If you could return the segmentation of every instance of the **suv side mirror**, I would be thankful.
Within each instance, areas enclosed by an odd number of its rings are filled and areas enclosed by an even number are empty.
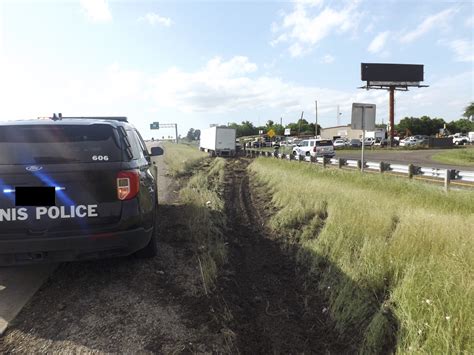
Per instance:
[[[149,155],[154,156],[160,156],[164,154],[164,152],[162,148],[160,147],[152,147],[151,150],[151,154]]]

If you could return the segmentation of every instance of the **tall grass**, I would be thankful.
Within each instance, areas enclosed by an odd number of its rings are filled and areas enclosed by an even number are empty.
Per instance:
[[[334,169],[324,169],[314,165],[261,158],[251,164],[252,179],[267,187],[273,197],[272,202],[278,210],[269,223],[274,230],[288,236],[301,245],[299,261],[309,266],[310,276],[318,279],[320,288],[327,297],[329,311],[340,333],[356,334],[361,353],[377,353],[386,351],[395,344],[397,352],[436,353],[473,353],[474,267],[474,193],[451,191],[448,195],[436,187],[383,175],[367,175]]]
[[[443,163],[459,165],[464,166],[474,166],[474,147],[470,147],[468,148],[462,148],[443,152],[433,155],[432,158],[434,160]]]
[[[198,147],[186,144],[182,144],[164,143],[165,155],[165,162],[168,168],[168,172],[171,176],[178,177],[186,176],[191,174],[192,170],[196,168],[201,162],[205,160],[208,155],[206,153],[199,151]]]
[[[212,290],[219,268],[226,261],[227,249],[224,242],[223,233],[226,227],[226,222],[224,210],[224,202],[222,198],[224,181],[224,173],[225,161],[221,158],[215,158],[207,169],[195,173],[184,188],[180,192],[180,202],[187,206],[187,211],[186,221],[196,247],[195,251],[198,259],[206,293]]]
[[[225,262],[227,251],[223,237],[223,232],[226,227],[224,208],[223,193],[225,161],[221,158],[209,159],[205,162],[208,155],[199,151],[195,146],[183,144],[170,144],[165,144],[165,162],[168,168],[168,173],[174,177],[183,178],[183,186],[180,191],[178,204],[182,205],[182,213],[179,217],[186,226],[186,235],[192,243],[194,252],[196,256],[196,264],[202,275],[204,291],[207,293],[212,291],[219,267]]]

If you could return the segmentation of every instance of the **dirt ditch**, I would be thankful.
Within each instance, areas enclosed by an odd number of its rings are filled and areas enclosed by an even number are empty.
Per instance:
[[[264,219],[271,211],[267,198],[256,196],[250,184],[247,170],[248,160],[228,161],[227,165],[225,194],[226,212],[230,225],[227,235],[230,252],[228,264],[221,273],[216,299],[230,331],[229,342],[232,342],[232,349],[241,353],[346,353],[354,350],[345,345],[333,331],[326,310],[324,301],[318,297],[316,286],[304,277],[305,271],[295,263],[294,250],[285,246],[281,240],[266,229]]]

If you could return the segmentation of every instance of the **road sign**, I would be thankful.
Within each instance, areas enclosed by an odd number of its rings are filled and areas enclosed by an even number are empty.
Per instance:
[[[353,103],[352,106],[352,110],[351,129],[369,130],[370,131],[375,129],[375,122],[376,106],[375,104]]]
[[[275,135],[275,131],[272,129],[270,129],[267,133],[267,135],[271,138],[273,138]]]
[[[291,129],[290,128],[286,128],[284,131],[284,135],[287,136],[291,135]]]
[[[376,105],[374,104],[352,103],[352,110],[351,129],[358,129],[362,130],[362,136],[361,159],[361,172],[364,172],[365,162],[364,158],[365,138],[365,134],[366,130],[375,130],[375,119]]]
[[[159,129],[159,122],[154,122],[150,124],[150,128],[151,130],[155,129]]]

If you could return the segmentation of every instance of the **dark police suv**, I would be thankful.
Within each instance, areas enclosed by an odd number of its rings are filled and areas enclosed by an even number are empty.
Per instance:
[[[157,215],[157,192],[151,156],[161,155],[164,151],[159,147],[152,147],[150,155],[138,131],[123,117],[63,117],[59,114],[47,119],[0,122],[0,265],[7,265],[54,261],[67,261],[135,254],[140,257],[153,257],[157,251],[155,226]]]

